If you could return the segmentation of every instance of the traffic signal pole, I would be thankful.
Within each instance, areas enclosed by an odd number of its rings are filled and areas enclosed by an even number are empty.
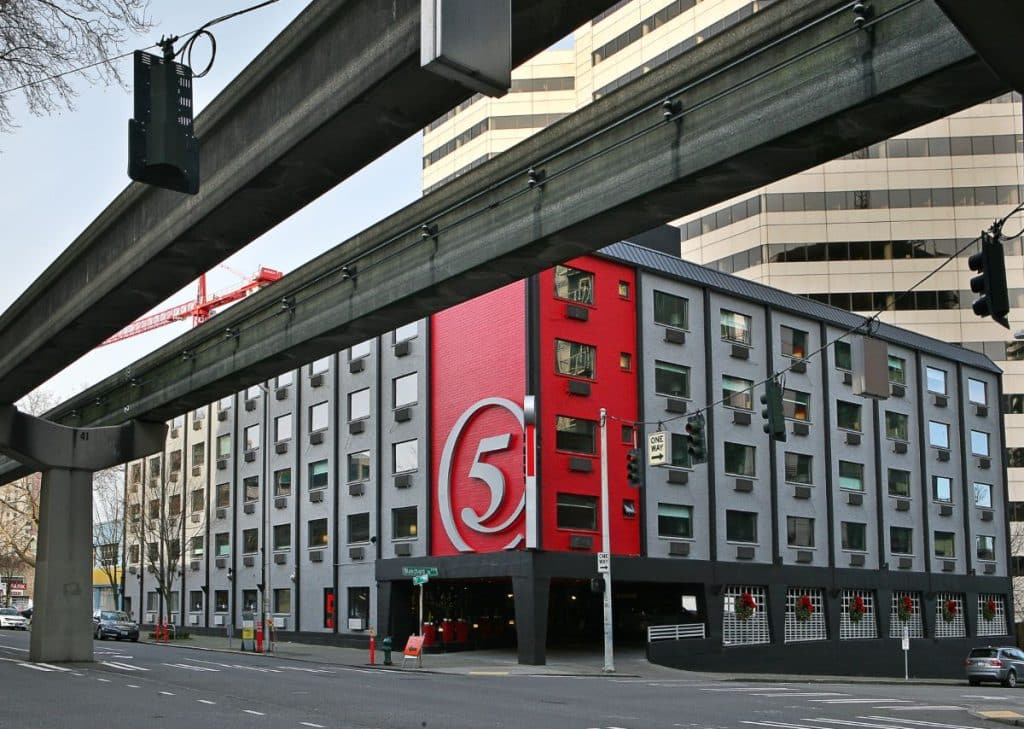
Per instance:
[[[610,526],[609,503],[608,459],[607,450],[607,416],[605,408],[600,408],[600,431],[601,516],[602,524],[602,551],[607,557],[607,564],[603,573],[604,584],[603,597],[604,651],[604,662],[603,671],[607,673],[614,672],[611,581],[610,568]]]

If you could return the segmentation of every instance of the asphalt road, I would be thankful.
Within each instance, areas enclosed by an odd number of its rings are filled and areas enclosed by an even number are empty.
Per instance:
[[[1008,690],[997,686],[840,684],[760,683],[710,679],[659,668],[646,677],[594,676],[451,675],[308,663],[270,657],[139,643],[95,642],[96,662],[89,664],[36,665],[27,662],[28,633],[0,632],[0,729],[236,728],[429,729],[779,729],[989,729],[1003,726],[972,716],[971,710],[1017,710],[1024,715],[1024,690]]]

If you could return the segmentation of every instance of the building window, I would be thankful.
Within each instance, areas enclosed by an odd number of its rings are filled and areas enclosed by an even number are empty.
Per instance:
[[[618,294],[620,298],[629,300],[630,296],[630,283],[626,281],[621,281],[621,279],[618,283]]]
[[[944,370],[932,367],[926,367],[926,377],[927,391],[943,395],[947,394],[946,373]]]
[[[726,510],[726,537],[728,542],[757,543],[757,512]]]
[[[909,555],[913,554],[912,538],[913,530],[907,527],[890,526],[890,553],[897,554]]]
[[[723,591],[723,614],[722,637],[723,645],[737,645],[766,644],[770,642],[770,633],[767,614],[767,597],[766,588],[748,585],[726,585]],[[737,615],[737,607],[743,605],[748,599],[754,603],[752,614],[744,620]]]
[[[902,385],[906,385],[906,364],[905,359],[890,354],[888,357],[888,378],[890,383]]]
[[[753,404],[753,381],[727,375],[722,375],[722,397],[725,406],[745,410],[753,410]]]
[[[370,477],[370,453],[369,450],[348,454],[348,482],[368,481]]]
[[[153,456],[149,461],[149,466],[148,468],[150,479],[157,479],[160,477],[161,463],[161,456]]]
[[[978,535],[976,538],[976,554],[978,560],[989,561],[993,561],[996,559],[995,548],[995,538],[992,536]]]
[[[841,530],[842,548],[845,550],[866,552],[866,524],[853,522],[841,522]]]
[[[688,468],[691,466],[688,448],[689,444],[688,438],[685,434],[673,433],[671,435],[669,459],[669,465],[673,467],[684,468]],[[629,443],[632,444],[632,438],[630,438]]]
[[[620,368],[624,371],[632,371],[632,357],[631,353],[623,352],[620,355]]]
[[[984,432],[971,430],[970,435],[971,451],[972,455],[986,457],[990,456],[989,447],[989,434]]]
[[[282,469],[274,472],[274,493],[275,497],[286,497],[291,495],[291,469]]]
[[[824,608],[824,591],[820,589],[808,588],[787,588],[784,639],[785,643],[810,641],[827,639],[827,627]],[[799,607],[806,617],[797,618]],[[805,614],[809,608],[809,615]]]
[[[254,400],[258,398],[262,392],[262,388],[258,385],[254,385],[247,388],[245,392],[245,396],[246,400]]]
[[[230,490],[230,484],[225,482],[226,483],[220,483],[215,486],[215,506],[218,508],[226,508],[230,506],[231,497]]]
[[[751,319],[749,316],[723,309],[720,313],[721,336],[723,340],[750,346],[751,344]]]
[[[309,366],[309,370],[310,376],[327,372],[330,366],[331,356],[327,356],[314,361]]]
[[[984,406],[987,405],[987,387],[986,382],[970,378],[968,380],[968,400],[972,403]]]
[[[983,618],[977,622],[977,636],[992,635],[1004,635],[1006,631],[1006,613],[1004,599],[1002,595],[982,593],[978,595],[978,601],[977,614]],[[985,610],[991,610],[991,620],[984,620]]]
[[[229,434],[219,435],[216,442],[217,448],[217,455],[218,459],[230,457],[231,453],[231,435]]]
[[[394,343],[397,343],[415,338],[418,334],[418,322],[412,322],[396,329],[394,333]]]
[[[369,619],[370,607],[370,587],[349,587],[347,591],[348,597],[348,618],[361,621],[361,625],[367,625]]]
[[[929,442],[931,446],[944,449],[949,449],[949,425],[944,423],[933,421],[929,421]]]
[[[357,360],[369,356],[372,350],[372,339],[370,339],[355,345],[350,348],[349,353],[349,360]]]
[[[558,493],[556,499],[556,520],[557,528],[595,531],[597,526],[596,516],[597,508],[597,497],[565,493]]]
[[[173,451],[169,454],[169,470],[172,474],[180,472],[182,463],[182,452],[180,449]]]
[[[987,483],[973,482],[973,488],[975,505],[979,507],[988,508],[992,508],[992,485]]]
[[[308,548],[314,548],[325,547],[328,543],[328,520],[324,518],[309,520],[307,529],[308,539]]]
[[[275,442],[280,442],[290,440],[292,436],[292,417],[290,413],[276,417],[274,422],[275,434]]]
[[[243,482],[244,502],[253,502],[258,500],[260,491],[259,486],[259,476],[252,476],[244,478]]]
[[[812,456],[804,454],[790,452],[786,452],[784,458],[785,482],[809,485],[813,484],[812,467]]]
[[[130,476],[130,482],[134,485],[138,485],[141,481],[142,478],[141,473],[141,463],[135,463],[131,465]]]
[[[417,506],[409,506],[392,509],[392,539],[413,539],[417,537],[418,530],[417,525]]]
[[[204,553],[204,535],[199,535],[190,538],[190,553],[192,557],[202,557]]]
[[[228,609],[228,590],[215,590],[215,595],[214,599],[216,612],[226,612]]]
[[[254,424],[244,428],[244,447],[245,451],[252,451],[258,449],[260,444],[260,428],[259,424]]]
[[[805,421],[809,421],[809,416],[810,394],[792,389],[783,389],[782,394],[782,400],[784,417],[791,420]]]
[[[655,388],[656,394],[672,397],[688,399],[690,395],[690,367],[659,361],[655,361]]]
[[[285,387],[290,386],[293,382],[293,373],[290,371],[277,376],[275,380],[275,388],[279,389]]]
[[[417,373],[413,372],[393,379],[393,398],[394,408],[399,408],[415,404],[418,400]]]
[[[955,534],[952,532],[946,532],[936,531],[934,534],[934,554],[936,557],[955,558],[956,554],[955,547]]]
[[[291,588],[275,588],[273,591],[273,612],[276,614],[290,614],[291,610],[290,602]]]
[[[139,563],[140,559],[140,545],[134,544],[129,546],[129,562],[135,564]]]
[[[593,305],[594,283],[594,275],[588,272],[562,265],[557,265],[554,272],[554,295],[558,298],[586,304]]]
[[[837,427],[844,429],[859,432],[862,430],[861,412],[862,408],[860,404],[837,400]]]
[[[349,420],[353,421],[369,417],[370,413],[370,392],[369,388],[365,388],[348,394],[348,406]]]
[[[834,343],[835,368],[846,371],[852,371],[852,348],[849,342],[840,340]]]
[[[225,532],[215,534],[215,556],[221,557],[230,555],[230,550],[229,533]]]
[[[901,497],[910,497],[910,472],[903,470],[889,468],[888,471],[888,492],[890,496]]]
[[[692,538],[692,507],[672,504],[658,503],[658,536],[665,538]]]
[[[859,491],[864,491],[863,472],[863,464],[845,461],[840,460],[838,465],[839,475],[839,488]]]
[[[196,513],[204,511],[205,507],[205,489],[201,488],[195,489],[191,492],[191,512]]]
[[[205,458],[205,443],[199,442],[192,445],[192,462],[193,466],[203,465]]]
[[[285,551],[290,550],[291,544],[291,528],[290,524],[273,525],[273,549],[276,551]]]
[[[181,514],[181,495],[176,493],[171,495],[168,502],[168,515],[171,517],[175,517]]]
[[[755,456],[756,450],[754,446],[724,442],[724,469],[726,474],[747,477],[755,477]]]
[[[160,545],[156,542],[149,542],[147,545],[147,560],[150,564],[154,564],[159,561],[160,555]]]
[[[843,590],[841,600],[840,639],[877,638],[877,624],[874,592],[865,590]],[[860,612],[860,618],[855,620],[851,615],[855,612]]]
[[[160,519],[161,501],[157,498],[149,500],[148,511],[148,515],[150,519]]]
[[[789,547],[814,548],[814,518],[798,517],[789,516],[787,519],[787,543]]]
[[[218,402],[218,411],[226,411],[232,408],[234,400],[234,396],[228,396],[221,398]]]
[[[252,528],[243,530],[243,554],[251,554],[256,553],[259,549],[259,530],[256,528]]]
[[[909,438],[908,434],[909,430],[909,417],[905,414],[888,411],[885,412],[886,438],[901,441],[907,441]]]
[[[807,356],[808,346],[808,333],[804,331],[791,328],[786,326],[781,326],[781,341],[782,355],[788,357],[799,359],[803,359]]]
[[[308,477],[309,484],[308,488],[311,490],[326,488],[328,484],[328,461],[325,459],[310,463],[308,467],[309,474]]]
[[[933,476],[932,482],[933,484],[933,500],[938,502],[947,503],[952,503],[952,479],[947,477],[939,476]]]
[[[136,503],[129,506],[129,514],[131,521],[136,522],[140,520],[141,514],[142,505]]]
[[[347,520],[348,524],[347,533],[347,539],[349,544],[362,543],[370,541],[370,517],[369,513],[348,514]]]
[[[664,326],[688,331],[688,299],[655,290],[654,295],[654,323]]]
[[[555,339],[555,369],[558,374],[589,379],[594,379],[595,373],[595,364],[596,348],[590,345],[565,340]]]
[[[328,403],[325,401],[310,406],[309,411],[309,415],[310,423],[309,427],[311,432],[315,432],[327,429],[329,422],[329,414]]]
[[[556,419],[556,449],[559,450],[592,455],[596,453],[595,436],[597,423],[593,421],[558,415]]]
[[[414,439],[394,443],[392,448],[393,452],[393,473],[402,473],[414,471],[418,469],[418,440]]]

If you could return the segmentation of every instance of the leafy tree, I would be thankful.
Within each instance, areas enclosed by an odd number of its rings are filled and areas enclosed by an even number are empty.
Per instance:
[[[83,77],[91,84],[125,84],[114,58],[122,54],[130,38],[149,29],[152,25],[146,14],[149,0],[0,0],[0,132],[9,132],[16,126],[10,105],[14,95],[7,92],[18,89],[23,93],[28,112],[41,117],[61,108],[73,109],[76,95],[74,81]]]

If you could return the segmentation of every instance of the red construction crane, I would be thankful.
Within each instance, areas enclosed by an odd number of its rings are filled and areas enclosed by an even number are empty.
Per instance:
[[[253,292],[282,278],[283,274],[273,269],[262,267],[254,275],[250,277],[240,286],[234,289],[219,293],[207,298],[205,273],[199,276],[197,298],[193,301],[178,305],[157,313],[140,318],[103,342],[100,346],[111,344],[188,318],[193,319],[193,326],[197,326],[209,319],[214,310],[241,299]]]

